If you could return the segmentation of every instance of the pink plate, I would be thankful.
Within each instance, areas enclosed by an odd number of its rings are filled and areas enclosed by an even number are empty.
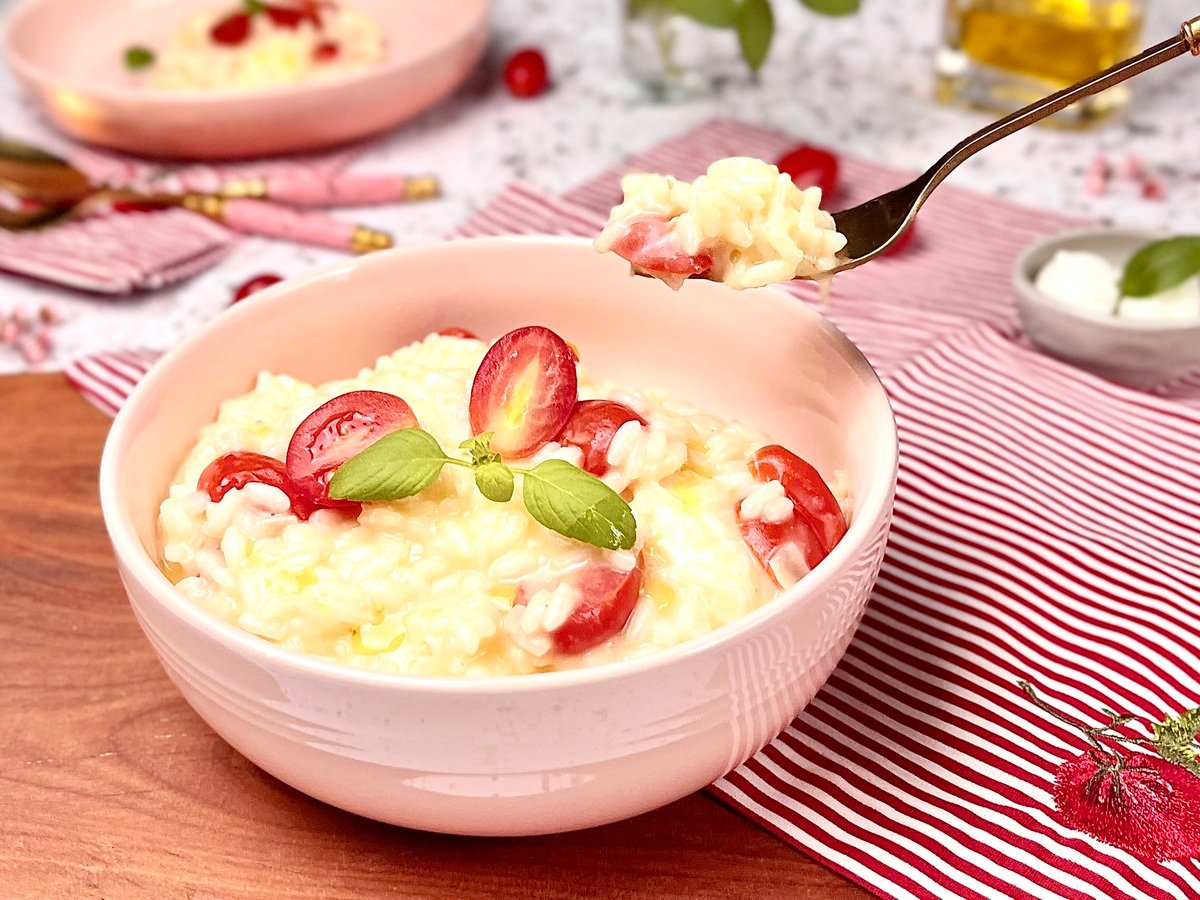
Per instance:
[[[487,41],[489,0],[455,0],[451,3],[429,3],[422,0],[348,0],[379,23],[387,38],[387,57],[379,65],[313,82],[269,88],[207,91],[162,91],[140,86],[122,64],[124,48],[136,44],[159,48],[190,14],[201,9],[239,6],[237,0],[27,0],[10,14],[1,49],[20,81],[58,127],[74,137],[109,148],[149,156],[202,159],[218,159],[281,154],[317,149],[358,139],[389,129],[441,100],[463,82],[480,59]]]

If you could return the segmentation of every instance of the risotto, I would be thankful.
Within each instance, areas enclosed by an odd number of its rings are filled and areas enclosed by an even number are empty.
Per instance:
[[[700,411],[660,391],[631,391],[587,374],[570,346],[551,331],[534,326],[512,332],[491,345],[452,328],[382,357],[352,378],[318,385],[264,371],[248,394],[226,401],[183,461],[159,513],[162,568],[189,600],[227,622],[286,648],[361,668],[422,675],[497,676],[588,666],[652,653],[717,629],[767,602],[818,563],[846,529],[844,490],[828,488],[815,469],[751,428]],[[612,534],[587,532],[580,519],[537,506],[551,480],[612,525]],[[418,468],[435,460],[416,491],[407,471],[373,463],[391,453]],[[400,499],[355,500],[339,486],[366,471],[359,493]]]
[[[630,261],[635,273],[656,276],[677,288],[687,277],[702,277],[720,281],[734,288],[751,288],[826,272],[838,266],[837,254],[845,247],[846,238],[837,231],[832,216],[820,208],[820,188],[800,189],[774,166],[757,159],[736,157],[715,161],[702,176],[690,183],[658,174],[630,174],[621,179],[624,201],[613,209],[608,223],[594,243],[600,252],[613,251]]]
[[[316,3],[306,2],[250,3],[233,9],[221,8],[199,12],[189,18],[156,57],[148,52],[142,57],[148,65],[146,80],[151,87],[170,90],[191,89],[261,88],[297,82],[343,73],[378,63],[384,56],[384,38],[378,25],[363,12],[329,3]]]

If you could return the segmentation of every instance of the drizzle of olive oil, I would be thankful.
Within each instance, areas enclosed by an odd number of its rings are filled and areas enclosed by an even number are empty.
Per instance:
[[[187,575],[182,566],[177,563],[167,561],[160,558],[158,561],[158,566],[165,576],[170,580],[172,584],[177,584]]]

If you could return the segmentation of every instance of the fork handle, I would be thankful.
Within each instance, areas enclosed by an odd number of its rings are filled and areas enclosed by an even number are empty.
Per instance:
[[[1062,110],[1080,99],[1100,92],[1188,52],[1200,57],[1200,15],[1183,23],[1177,35],[1109,68],[1086,80],[1045,97],[990,124],[960,142],[935,164],[923,192],[925,196],[959,165],[980,150],[1025,127]]]

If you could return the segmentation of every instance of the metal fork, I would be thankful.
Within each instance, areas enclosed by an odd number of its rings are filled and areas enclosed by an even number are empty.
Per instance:
[[[1099,92],[1188,52],[1200,56],[1200,15],[1182,24],[1179,34],[1084,81],[1048,96],[989,125],[964,139],[913,182],[847,210],[833,214],[837,228],[847,239],[847,245],[839,255],[844,261],[833,270],[814,276],[819,278],[859,266],[883,252],[902,234],[933,190],[959,165],[977,152],[1003,138],[1068,106],[1079,99]]]

